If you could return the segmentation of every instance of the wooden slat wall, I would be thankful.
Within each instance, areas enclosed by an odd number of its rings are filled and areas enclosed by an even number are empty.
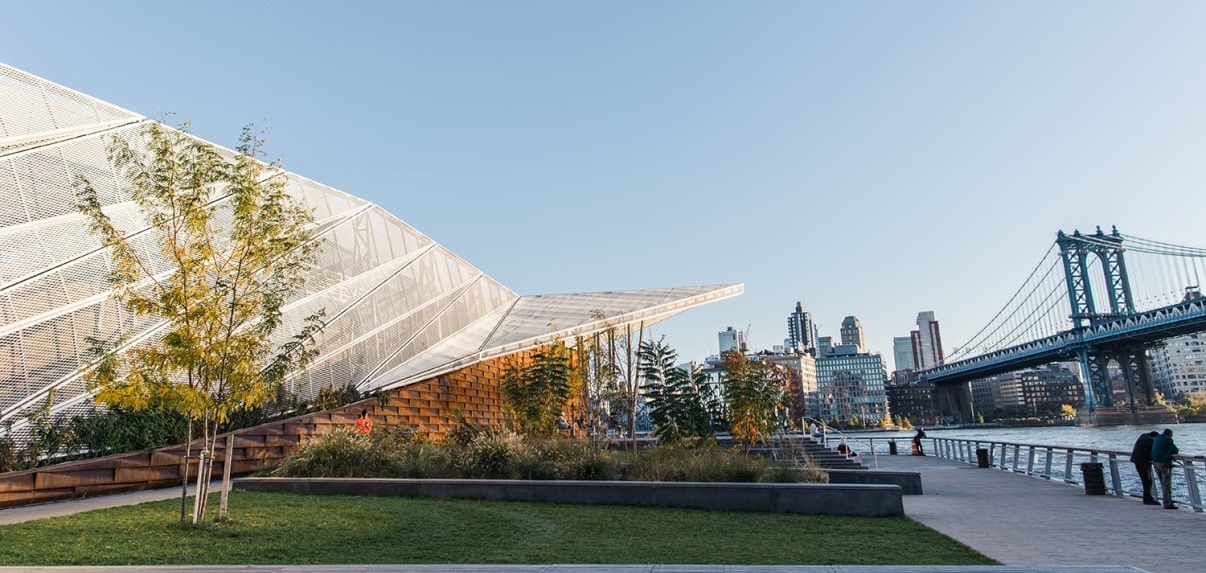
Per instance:
[[[308,439],[329,432],[338,427],[351,427],[361,410],[369,410],[377,426],[413,427],[435,438],[441,437],[452,425],[450,418],[455,410],[460,410],[467,421],[482,425],[501,425],[502,419],[501,373],[508,362],[527,359],[528,352],[478,363],[448,374],[390,391],[383,399],[371,398],[337,408],[233,432],[232,475],[242,475],[276,467]],[[185,447],[181,444],[146,452],[136,452],[54,465],[0,475],[0,508],[43,502],[179,485],[182,477]],[[212,476],[221,477],[223,469],[227,434],[218,438]],[[189,460],[190,481],[195,480],[198,463],[195,457]],[[201,441],[195,441],[191,450],[196,457]]]

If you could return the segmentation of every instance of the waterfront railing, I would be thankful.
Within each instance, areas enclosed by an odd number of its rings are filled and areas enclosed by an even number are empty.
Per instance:
[[[1142,497],[1142,483],[1134,466],[1129,460],[1130,452],[1103,449],[1020,443],[979,439],[965,439],[929,437],[923,439],[925,454],[977,465],[981,462],[978,450],[985,450],[989,467],[1042,479],[1061,481],[1068,484],[1084,486],[1084,474],[1080,463],[1101,463],[1107,493],[1117,496]],[[1200,514],[1205,510],[1201,495],[1206,488],[1206,456],[1179,456],[1174,456],[1172,496],[1175,503],[1187,505]],[[886,442],[897,438],[864,438],[858,441],[868,444],[872,452],[878,450],[881,454],[886,448],[875,446],[875,441]],[[1160,500],[1160,483],[1154,477],[1153,496]]]

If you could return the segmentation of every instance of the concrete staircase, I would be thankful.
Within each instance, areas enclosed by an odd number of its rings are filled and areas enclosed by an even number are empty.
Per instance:
[[[781,460],[791,459],[800,465],[806,465],[823,469],[851,469],[860,470],[867,469],[858,456],[847,457],[839,453],[834,449],[827,448],[814,438],[806,436],[792,436],[773,441],[764,446],[751,449],[751,452],[758,453],[772,459]]]

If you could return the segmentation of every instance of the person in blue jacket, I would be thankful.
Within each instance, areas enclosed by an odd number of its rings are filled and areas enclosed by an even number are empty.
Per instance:
[[[1172,438],[1173,433],[1171,429],[1166,428],[1161,435],[1156,436],[1153,441],[1151,459],[1156,474],[1161,485],[1163,508],[1168,509],[1175,509],[1178,507],[1173,503],[1171,495],[1173,458],[1179,451]]]

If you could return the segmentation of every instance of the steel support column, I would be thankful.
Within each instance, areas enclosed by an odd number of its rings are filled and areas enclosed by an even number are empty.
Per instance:
[[[1057,235],[1057,243],[1060,248],[1060,254],[1064,265],[1065,275],[1071,309],[1071,318],[1076,329],[1084,327],[1096,314],[1091,285],[1089,279],[1087,255],[1090,252],[1087,245],[1079,231],[1074,231],[1073,235],[1069,236],[1060,231]]]

